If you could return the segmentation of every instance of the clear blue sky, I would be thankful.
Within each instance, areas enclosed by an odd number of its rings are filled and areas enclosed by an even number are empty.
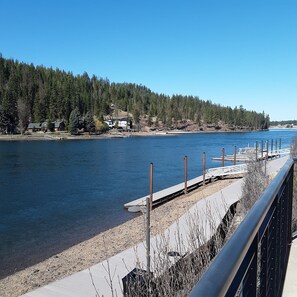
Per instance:
[[[272,120],[297,119],[297,1],[291,0],[216,0],[177,1],[173,0],[80,0],[52,0],[48,1],[32,0],[0,0],[0,51],[5,58],[13,58],[25,62],[71,71],[75,74],[81,74],[85,71],[91,76],[107,77],[111,82],[131,82],[144,85],[157,93],[191,95],[232,107],[243,105],[246,109],[269,113]]]

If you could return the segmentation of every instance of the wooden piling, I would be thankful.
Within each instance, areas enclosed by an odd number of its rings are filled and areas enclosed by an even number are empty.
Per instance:
[[[153,164],[151,161],[150,166],[150,202],[149,200],[150,204],[149,202],[150,208],[151,211],[153,207]]]
[[[206,154],[207,153],[203,152],[202,165],[203,169],[202,167],[203,175],[203,185],[205,185],[205,180],[206,166]]]
[[[186,194],[188,192],[187,189],[187,161],[188,159],[186,155],[184,158],[184,193]]]

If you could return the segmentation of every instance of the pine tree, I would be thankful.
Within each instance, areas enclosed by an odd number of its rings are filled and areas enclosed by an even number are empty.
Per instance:
[[[68,128],[69,133],[72,135],[74,135],[78,134],[78,131],[80,123],[80,114],[78,108],[75,108],[70,114]]]
[[[95,132],[95,122],[93,116],[93,114],[91,112],[87,112],[85,116],[84,123],[85,131],[86,131],[90,133]]]

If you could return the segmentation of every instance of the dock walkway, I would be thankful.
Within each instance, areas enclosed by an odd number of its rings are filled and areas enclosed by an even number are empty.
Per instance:
[[[241,174],[245,173],[247,168],[246,164],[241,164],[239,165],[227,166],[223,167],[219,167],[208,169],[206,170],[205,179],[206,183],[215,178],[224,176],[237,174]],[[178,184],[162,190],[157,192],[153,193],[153,206],[156,206],[172,198],[180,195],[184,193],[185,187],[185,182]],[[202,185],[203,183],[203,176],[199,176],[187,181],[187,190],[188,192]],[[146,205],[146,198],[149,197],[148,195],[143,197],[124,204],[124,208],[128,208],[136,206],[141,207]]]
[[[239,174],[243,174],[247,172],[247,163],[241,164],[228,166],[211,168],[206,170],[205,179],[206,183],[210,181],[215,178],[221,178],[221,177]],[[185,189],[185,182],[178,184],[159,191],[153,193],[152,203],[154,207],[166,201],[183,194]],[[148,195],[137,199],[124,204],[124,207],[128,209],[134,207],[138,207],[140,212],[140,207],[144,207],[146,204],[146,198],[150,196]],[[202,185],[203,183],[203,176],[199,176],[195,178],[187,181],[187,190],[188,192]],[[289,148],[280,150],[276,150],[268,154],[268,159],[271,160],[274,158],[283,156],[289,154]],[[246,150],[240,156],[241,163],[247,161],[251,156],[247,154],[251,152]],[[260,160],[263,154],[259,153],[258,156],[258,160]],[[233,154],[229,159],[229,161],[234,160]],[[225,156],[225,160],[228,160],[228,156]]]
[[[290,153],[290,148],[285,148],[271,151],[263,150],[263,153],[260,149],[256,150],[255,148],[247,147],[249,148],[240,148],[238,153],[236,155],[236,162],[248,162],[253,156],[255,160],[255,156],[257,155],[257,160],[272,159],[277,157],[281,157]],[[234,162],[235,158],[234,154],[230,155],[225,155],[224,157],[224,161]],[[217,161],[221,161],[223,160],[223,156],[218,156],[220,157],[216,157],[212,158],[212,160]]]
[[[22,295],[24,297],[79,297],[98,296],[97,291],[100,296],[123,296],[123,290],[122,279],[131,271],[136,267],[145,269],[146,257],[145,241],[134,246],[106,260],[87,269]],[[192,218],[197,226],[203,226],[204,230],[203,237],[206,243],[213,235],[212,230],[216,229],[219,225],[228,208],[241,197],[241,189],[243,180],[241,178],[230,185],[208,197],[199,201],[191,208],[177,221],[168,228],[163,236],[158,235],[151,238],[151,256],[156,254],[166,256],[166,252],[160,250],[164,243],[164,235],[167,241],[166,244],[166,251],[176,251],[182,255],[193,250],[193,243],[189,240],[191,232],[189,221]],[[272,175],[280,169],[287,161],[288,157],[284,157],[272,161],[267,164],[267,173]],[[154,272],[156,267],[159,263],[154,263],[154,257],[151,258],[151,271]],[[110,275],[113,279],[112,284],[114,295],[111,291],[109,279]],[[181,245],[179,238],[184,239]]]

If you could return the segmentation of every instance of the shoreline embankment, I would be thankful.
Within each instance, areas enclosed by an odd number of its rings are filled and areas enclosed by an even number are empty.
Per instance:
[[[0,280],[0,291],[3,297],[15,297],[42,286],[87,268],[108,258],[144,240],[145,236],[144,226],[145,226],[144,216],[141,215],[118,226],[96,235],[96,236],[71,247],[37,264],[15,273]],[[174,222],[198,201],[218,191],[236,181],[236,178],[226,179],[205,185],[188,194],[176,198],[154,209],[151,215],[151,230],[152,236],[160,233]]]

